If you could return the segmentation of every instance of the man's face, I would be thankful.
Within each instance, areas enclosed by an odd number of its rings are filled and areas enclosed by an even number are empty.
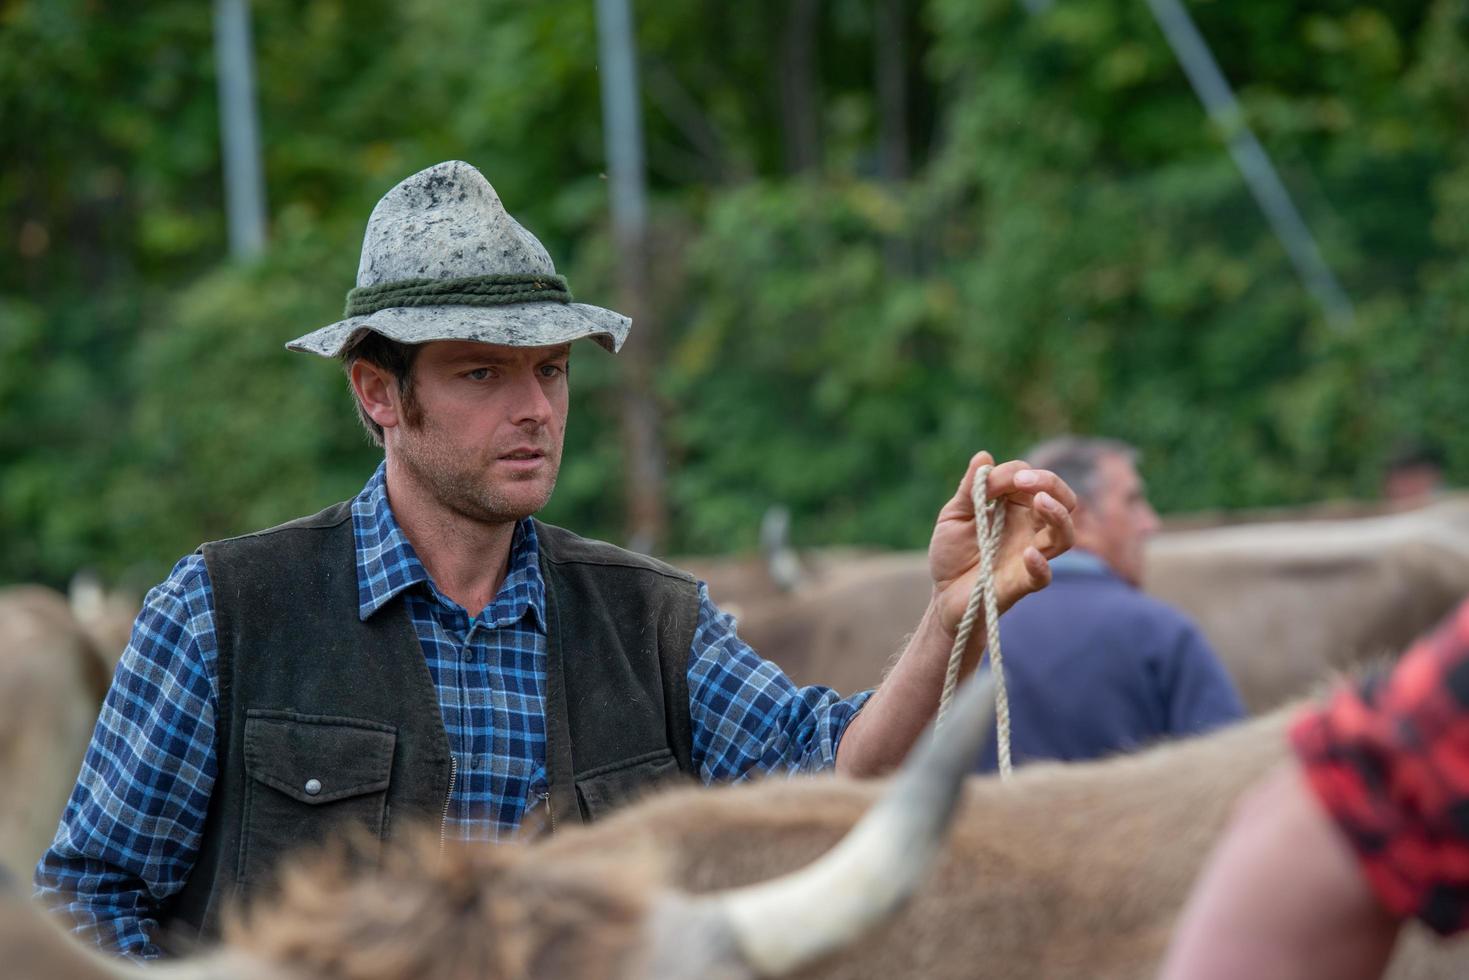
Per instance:
[[[1098,555],[1117,575],[1137,587],[1142,583],[1146,540],[1161,527],[1158,518],[1146,496],[1144,485],[1131,461],[1124,455],[1107,455],[1100,459],[1096,472],[1096,489],[1093,502],[1081,504],[1076,515],[1076,545]]]
[[[550,498],[559,470],[568,406],[569,345],[530,348],[457,341],[437,341],[423,346],[413,367],[412,403],[404,407],[401,423],[385,431],[386,448],[422,488],[446,508],[462,516],[489,524],[514,521],[540,510]]]

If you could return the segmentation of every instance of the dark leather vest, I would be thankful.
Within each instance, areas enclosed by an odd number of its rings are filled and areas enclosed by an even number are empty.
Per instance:
[[[366,829],[381,843],[416,825],[442,826],[454,774],[435,687],[401,595],[361,622],[350,502],[280,527],[202,546],[214,596],[218,654],[217,776],[198,857],[185,887],[164,906],[161,940],[190,942],[216,934],[222,905],[264,883],[281,856],[352,824]],[[686,670],[698,611],[697,582],[668,565],[537,522],[547,621],[546,754],[549,829],[599,817],[656,785],[694,775]]]

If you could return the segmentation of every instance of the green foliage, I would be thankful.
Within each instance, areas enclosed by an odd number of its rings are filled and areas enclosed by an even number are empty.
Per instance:
[[[1406,440],[1439,447],[1456,482],[1469,481],[1469,313],[1469,157],[1460,134],[1469,103],[1469,0],[1363,5],[1355,0],[1192,2],[1190,8],[1358,310],[1349,328],[1328,327],[1293,272],[1143,3],[1059,0],[1037,17],[1016,0],[924,0],[907,8],[901,120],[877,93],[876,56],[897,42],[871,2],[827,0],[805,50],[789,2],[703,3],[637,5],[653,222],[653,269],[674,551],[748,548],[768,504],[791,507],[798,541],[919,546],[973,450],[1011,454],[1058,430],[1106,433],[1138,443],[1155,500],[1164,509],[1277,504],[1375,492],[1386,459]],[[444,158],[466,158],[486,171],[512,212],[543,239],[579,298],[613,304],[594,4],[254,0],[252,7],[272,239],[266,258],[245,266],[226,260],[210,7],[162,0],[135,9],[65,0],[8,0],[0,8],[0,428],[0,579],[61,581],[82,564],[150,581],[202,540],[280,522],[352,493],[376,464],[334,365],[282,351],[284,341],[338,317],[370,206],[398,178]],[[623,524],[618,362],[590,346],[576,353],[566,465],[547,518],[617,540]],[[791,174],[793,85],[814,105],[820,166]],[[912,173],[888,172],[895,138]]]
[[[166,328],[146,333],[128,360],[135,400],[122,438],[132,451],[110,480],[102,501],[123,555],[152,557],[185,554],[201,542],[266,526],[318,509],[322,502],[349,496],[372,468],[376,455],[350,410],[343,374],[309,358],[283,356],[283,340],[340,316],[340,299],[319,289],[321,281],[341,281],[352,275],[350,257],[331,253],[319,239],[283,240],[279,234],[269,257],[259,264],[220,267],[180,292],[165,317]]]
[[[953,489],[972,450],[986,436],[982,417],[965,408],[978,402],[980,391],[946,363],[954,345],[957,312],[953,287],[939,280],[891,280],[883,250],[909,232],[907,202],[889,188],[866,181],[754,183],[725,196],[710,209],[702,239],[689,259],[699,311],[668,356],[671,436],[682,452],[674,475],[673,496],[691,548],[714,551],[748,543],[765,507],[782,502],[802,517],[802,533],[814,540],[861,540],[892,544],[909,543]]]
[[[957,84],[980,75],[985,81],[955,103],[953,138],[937,167],[948,170],[956,193],[980,200],[978,242],[954,267],[970,305],[990,322],[983,353],[1016,394],[1012,432],[1040,435],[1065,428],[1113,433],[1145,447],[1153,495],[1164,509],[1301,501],[1348,493],[1369,494],[1392,442],[1431,435],[1413,421],[1428,409],[1424,390],[1410,379],[1437,359],[1420,318],[1411,314],[1423,270],[1444,254],[1432,235],[1435,181],[1453,162],[1444,128],[1418,126],[1445,94],[1407,81],[1423,75],[1418,60],[1442,40],[1416,4],[1375,11],[1344,4],[1198,6],[1197,16],[1260,137],[1271,149],[1360,309],[1356,325],[1338,336],[1321,322],[1195,101],[1143,4],[1062,3],[1048,16],[1026,21],[1010,3],[955,3],[934,3],[941,39],[934,58]],[[1384,370],[1387,352],[1407,370]]]

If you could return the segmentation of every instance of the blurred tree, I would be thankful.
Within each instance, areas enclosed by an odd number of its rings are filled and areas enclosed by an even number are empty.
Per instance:
[[[736,5],[637,4],[649,173],[652,292],[668,350],[654,383],[668,416],[672,548],[723,551],[753,546],[760,513],[775,501],[792,508],[797,541],[919,545],[972,450],[1011,453],[1062,428],[1111,433],[1143,446],[1154,500],[1167,509],[1282,503],[1375,492],[1387,455],[1406,438],[1441,450],[1452,481],[1469,482],[1469,388],[1459,378],[1469,353],[1469,157],[1459,133],[1469,105],[1469,2],[1196,0],[1189,6],[1359,310],[1351,332],[1324,329],[1143,5],[1122,0],[1058,0],[1034,17],[1016,0],[824,0]],[[593,4],[253,0],[252,8],[273,243],[259,264],[226,266],[209,5],[162,0],[135,9],[73,0],[0,0],[0,449],[0,579],[62,580],[83,563],[152,580],[199,541],[281,521],[353,492],[374,464],[337,369],[279,346],[338,315],[371,205],[397,179],[444,158],[466,158],[485,170],[513,213],[541,237],[581,298],[611,303],[616,251],[608,225]],[[547,518],[618,541],[623,508],[612,360],[591,347],[576,354],[567,461]]]

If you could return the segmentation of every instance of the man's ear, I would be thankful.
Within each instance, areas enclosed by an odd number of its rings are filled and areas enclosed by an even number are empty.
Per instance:
[[[1072,514],[1072,518],[1075,535],[1074,545],[1090,549],[1094,544],[1095,535],[1097,528],[1095,511],[1082,499],[1078,497],[1078,503]]]
[[[399,425],[401,414],[401,400],[396,379],[386,370],[359,357],[349,368],[350,384],[359,403],[373,421],[386,430]]]

